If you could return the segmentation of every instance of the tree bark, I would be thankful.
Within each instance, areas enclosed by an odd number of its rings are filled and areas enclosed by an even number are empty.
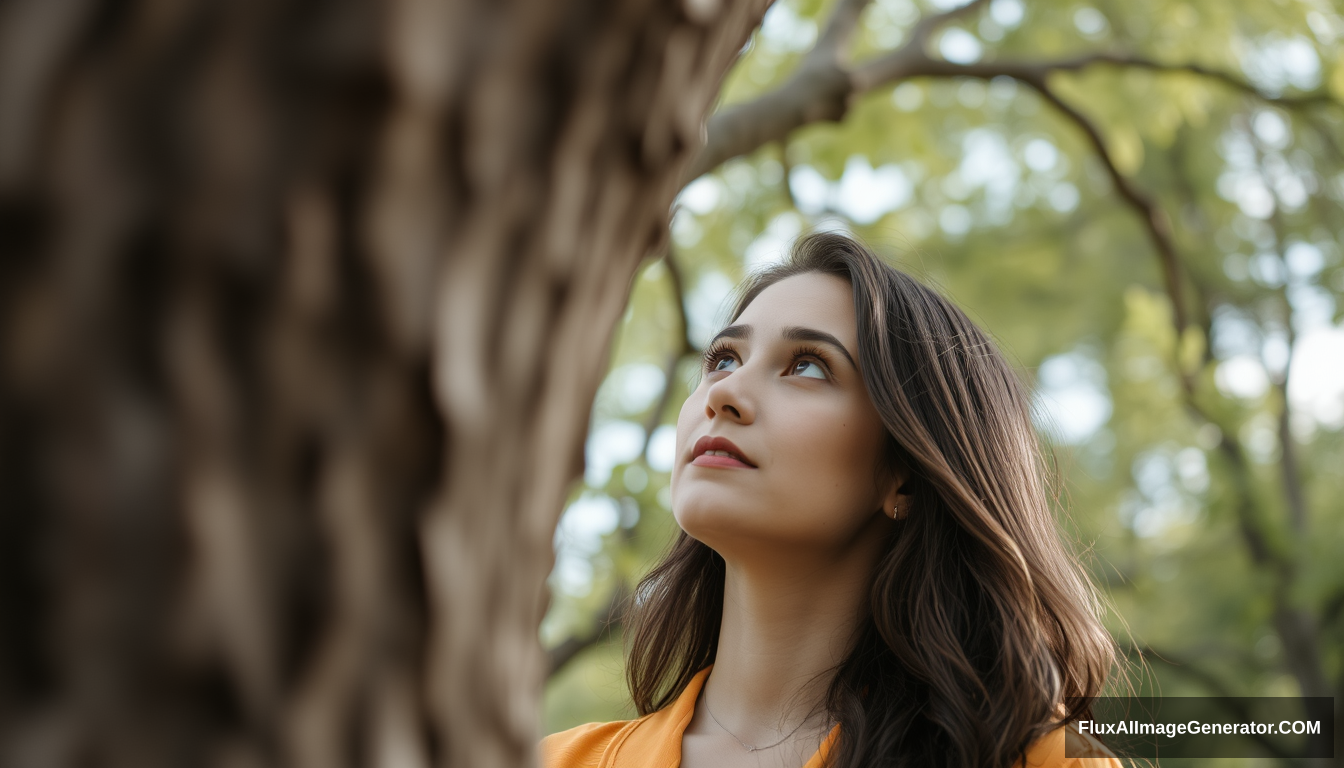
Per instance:
[[[766,0],[567,0],[126,0],[15,0],[0,8],[0,621],[0,765],[530,766],[545,659],[537,641],[554,528],[566,492],[580,470],[589,409],[635,266],[664,239],[667,214],[722,76],[765,10]]]

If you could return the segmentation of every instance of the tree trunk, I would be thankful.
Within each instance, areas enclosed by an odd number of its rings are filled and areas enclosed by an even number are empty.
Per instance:
[[[566,491],[579,473],[591,399],[605,367],[605,351],[636,266],[664,238],[667,212],[721,78],[764,11],[766,0],[566,0],[12,0],[0,8],[0,686],[0,766],[530,766],[545,661],[537,640],[555,525]]]

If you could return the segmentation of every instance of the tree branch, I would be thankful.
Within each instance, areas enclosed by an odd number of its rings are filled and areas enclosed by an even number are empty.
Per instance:
[[[1199,400],[1192,389],[1183,390],[1183,404],[1193,420],[1217,427],[1220,436],[1217,448],[1229,464],[1232,470],[1229,474],[1236,488],[1232,502],[1240,533],[1255,566],[1270,569],[1276,578],[1291,575],[1292,567],[1291,558],[1275,547],[1273,542],[1263,529],[1257,507],[1257,498],[1252,482],[1254,475],[1244,448],[1235,436],[1235,430],[1220,422]],[[1200,310],[1199,327],[1206,339],[1212,336],[1212,319],[1209,308],[1212,302],[1204,285],[1192,276],[1188,276],[1190,288]],[[1204,365],[1212,361],[1210,348],[1206,344]],[[1188,185],[1182,170],[1177,170],[1177,178],[1184,185]]]
[[[688,182],[719,166],[728,159],[746,154],[772,141],[782,140],[794,129],[813,122],[838,121],[847,113],[847,101],[853,89],[848,73],[837,65],[801,67],[777,89],[749,102],[724,107],[708,119],[706,144],[690,165],[684,180]]]
[[[788,147],[786,142],[777,142],[779,153],[779,159],[782,171],[781,178],[782,193],[787,200],[791,209],[797,211],[799,206],[791,187],[790,182],[792,166],[788,156]]]
[[[1138,215],[1159,258],[1166,290],[1172,304],[1178,354],[1181,340],[1188,321],[1188,316],[1180,280],[1180,271],[1169,220],[1161,209],[1132,183],[1118,168],[1097,127],[1084,115],[1059,97],[1047,84],[1043,78],[1019,78],[1026,84],[1032,87],[1049,103],[1084,132],[1098,157],[1103,163],[1119,195]],[[1193,391],[1193,384],[1190,374],[1178,360],[1177,364],[1178,374],[1186,391]]]
[[[944,12],[924,17],[920,19],[912,30],[910,39],[904,47],[923,51],[931,35],[940,28],[961,18],[972,14],[980,10],[988,4],[988,0],[974,0],[964,5],[950,9]]]
[[[1326,90],[1289,97],[1270,93],[1237,76],[1195,63],[1165,63],[1134,55],[1101,53],[1050,61],[996,61],[959,64],[929,56],[924,47],[934,30],[984,5],[978,0],[961,7],[922,19],[912,31],[910,39],[899,48],[848,70],[827,50],[810,52],[798,70],[776,89],[749,102],[727,106],[709,118],[707,143],[691,166],[687,181],[709,171],[730,158],[750,153],[766,143],[782,139],[805,124],[842,119],[855,96],[914,77],[963,77],[988,80],[1002,75],[1026,82],[1045,82],[1051,73],[1077,72],[1097,66],[1125,67],[1163,73],[1187,73],[1214,80],[1264,102],[1290,108],[1337,103]],[[844,6],[859,5],[856,0],[845,0]],[[827,46],[835,38],[822,35]]]
[[[1321,624],[1325,628],[1331,625],[1342,615],[1344,615],[1344,589],[1339,589],[1325,602],[1321,612],[1322,619]]]
[[[690,338],[688,315],[685,305],[685,280],[674,250],[670,245],[664,257],[665,266],[667,270],[673,293],[675,307],[679,323],[679,335],[682,347],[681,354],[696,354],[698,350]]]
[[[684,279],[672,245],[669,243],[662,259],[668,274],[679,324],[679,345],[675,350],[668,352],[663,368],[664,388],[658,400],[646,417],[644,428],[644,443],[640,455],[647,456],[653,433],[661,423],[663,415],[670,403],[673,391],[673,381],[678,364],[685,356],[696,354],[697,350],[691,341],[689,335],[689,324],[685,304],[685,292]]]
[[[812,49],[805,56],[801,65],[805,68],[810,66],[841,65],[841,53],[848,44],[863,12],[871,0],[839,0],[828,21],[825,29]]]
[[[1291,594],[1297,571],[1295,561],[1267,533],[1262,524],[1251,479],[1253,474],[1243,447],[1220,425],[1221,438],[1218,447],[1231,466],[1230,476],[1237,487],[1234,506],[1241,535],[1254,565],[1267,571],[1274,583],[1270,597],[1273,608],[1273,625],[1282,644],[1285,665],[1298,682],[1303,696],[1331,696],[1332,692],[1321,659],[1320,630],[1327,623],[1318,622],[1311,614],[1294,604]],[[1198,403],[1192,391],[1185,394],[1185,404],[1190,411],[1209,423],[1218,424]]]
[[[1183,72],[1218,81],[1235,90],[1269,103],[1273,103],[1288,108],[1295,108],[1336,103],[1334,97],[1325,89],[1293,96],[1277,95],[1261,90],[1252,84],[1227,72],[1207,67],[1197,63],[1166,64],[1138,56],[1119,54],[1092,54],[1075,59],[1071,62],[1059,62],[1053,67],[1053,71],[1076,71],[1096,65],[1107,65],[1169,73]]]
[[[817,44],[803,59],[798,69],[778,88],[752,101],[723,108],[709,118],[707,142],[690,166],[686,180],[694,179],[731,158],[746,154],[772,141],[781,140],[794,129],[810,123],[839,120],[847,113],[850,97],[868,89],[856,87],[841,61],[840,48],[857,24],[867,0],[841,0]],[[912,30],[910,39],[896,52],[916,61],[930,61],[923,49],[929,37],[937,28],[984,6],[988,0],[974,0],[966,5],[921,19]]]
[[[1288,392],[1297,339],[1293,319],[1293,308],[1288,296],[1288,287],[1286,283],[1275,292],[1282,315],[1281,319],[1287,339],[1288,358],[1284,361],[1282,370],[1271,374],[1272,386],[1279,396],[1278,433],[1280,445],[1279,465],[1285,501],[1288,509],[1290,525],[1300,538],[1306,534],[1308,512],[1296,450],[1296,440],[1291,431],[1292,414]],[[1286,247],[1287,233],[1280,206],[1276,204],[1268,219],[1275,253],[1286,264]],[[1272,171],[1265,163],[1267,149],[1251,130],[1247,132],[1255,154],[1258,172],[1264,183],[1272,189],[1275,179],[1271,178]],[[1266,364],[1267,369],[1273,371],[1273,367]]]
[[[1234,75],[1196,63],[1166,63],[1131,54],[1097,53],[1049,61],[995,61],[959,64],[925,56],[927,62],[920,61],[904,48],[871,60],[854,72],[857,87],[871,89],[913,76],[930,75],[970,77],[984,79],[1005,75],[1017,79],[1042,79],[1050,74],[1064,72],[1078,72],[1098,66],[1138,69],[1161,73],[1186,73],[1217,81],[1241,93],[1288,108],[1295,108],[1336,103],[1332,95],[1325,90],[1294,96],[1283,96],[1261,90],[1249,82]]]

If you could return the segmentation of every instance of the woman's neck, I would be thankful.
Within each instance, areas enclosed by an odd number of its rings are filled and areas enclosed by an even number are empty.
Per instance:
[[[823,702],[834,672],[848,652],[859,625],[867,615],[870,583],[879,550],[876,546],[860,546],[837,557],[802,561],[797,557],[727,558],[723,615],[714,668],[702,691],[692,727],[706,733],[720,726],[745,743],[763,747],[779,739],[805,720],[810,721],[797,730],[798,738],[824,733],[830,722]],[[719,723],[700,721],[705,705]]]

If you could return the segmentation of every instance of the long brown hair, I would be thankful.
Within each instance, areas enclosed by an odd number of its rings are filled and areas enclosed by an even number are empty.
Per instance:
[[[836,768],[906,765],[1006,768],[1054,724],[1086,715],[1079,699],[1098,695],[1115,658],[1114,643],[1100,624],[1097,594],[1061,541],[1043,481],[1043,458],[1032,426],[1027,389],[987,335],[950,302],[847,237],[827,232],[800,239],[788,260],[751,277],[740,292],[733,319],[765,288],[792,275],[816,272],[844,277],[852,286],[863,378],[887,432],[887,464],[908,468],[913,491],[912,509],[896,526],[872,579],[870,609],[848,655],[834,672],[825,704],[841,728],[830,762]],[[723,609],[724,563],[720,555],[682,531],[665,559],[641,581],[628,608],[626,674],[636,707],[642,715],[663,708],[679,695],[694,674],[714,661]]]

